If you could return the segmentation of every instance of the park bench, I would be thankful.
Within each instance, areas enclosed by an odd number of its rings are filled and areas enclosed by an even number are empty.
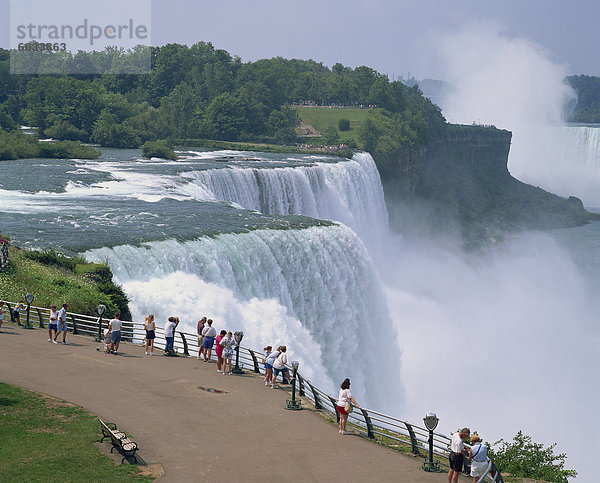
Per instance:
[[[101,430],[103,435],[101,439],[101,443],[106,438],[110,438],[113,446],[111,449],[111,454],[116,447],[123,454],[123,458],[121,462],[122,464],[126,457],[133,456],[135,462],[137,461],[135,453],[138,449],[137,443],[128,439],[126,434],[118,430],[117,426],[113,423],[102,421],[104,420],[99,419]]]

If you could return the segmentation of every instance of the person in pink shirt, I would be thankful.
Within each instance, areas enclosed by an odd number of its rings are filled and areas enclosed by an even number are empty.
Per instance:
[[[220,343],[223,338],[227,333],[225,330],[221,330],[219,335],[215,338],[216,344],[215,350],[217,357],[217,372],[219,373],[223,373],[223,366],[222,368],[223,362],[223,348],[220,344]]]

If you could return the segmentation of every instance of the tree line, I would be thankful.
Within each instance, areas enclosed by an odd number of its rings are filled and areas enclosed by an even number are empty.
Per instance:
[[[19,124],[37,127],[46,136],[61,140],[91,142],[110,147],[138,147],[147,141],[160,140],[208,139],[232,141],[268,140],[280,143],[296,142],[296,114],[288,105],[300,102],[309,102],[321,105],[371,105],[377,107],[377,115],[361,129],[360,138],[363,148],[387,150],[426,142],[432,130],[441,128],[445,123],[439,108],[423,97],[418,87],[408,87],[398,81],[390,82],[386,76],[366,66],[351,68],[338,63],[331,68],[312,60],[285,59],[280,57],[243,63],[240,58],[203,41],[190,46],[174,44],[150,48],[151,70],[145,74],[110,74],[111,67],[125,64],[133,54],[116,49],[72,55],[68,53],[37,52],[35,59],[43,73],[45,63],[65,62],[71,71],[89,72],[91,64],[103,67],[105,74],[35,75],[13,75],[9,73],[10,51],[0,49],[0,129],[7,131],[15,130]]]

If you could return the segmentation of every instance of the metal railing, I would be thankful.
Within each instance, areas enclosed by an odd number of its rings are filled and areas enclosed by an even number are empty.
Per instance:
[[[371,409],[361,407],[349,414],[348,425],[360,434],[393,448],[406,447],[414,455],[426,456],[429,449],[429,430],[422,426],[387,415]],[[339,414],[337,410],[337,398],[323,391],[297,372],[297,388],[299,396],[310,400],[314,407],[339,422]],[[99,340],[103,335],[103,331],[108,325],[109,319],[67,312],[67,326],[73,333],[94,336]],[[259,374],[264,374],[263,353],[240,345],[239,352],[240,366]],[[199,349],[197,334],[186,333],[175,330],[174,351],[179,354],[190,356],[197,354]],[[122,340],[143,344],[145,339],[144,323],[123,321],[122,330]],[[433,453],[441,458],[449,458],[451,438],[445,435],[433,432]],[[49,309],[32,305],[28,322],[36,324],[41,328],[45,328],[44,322],[49,320]],[[489,481],[503,483],[503,478],[492,461],[488,459],[488,467],[478,482]],[[156,326],[154,347],[164,350],[165,345],[164,328]],[[12,302],[4,301],[14,322]],[[464,471],[468,470],[467,463]]]

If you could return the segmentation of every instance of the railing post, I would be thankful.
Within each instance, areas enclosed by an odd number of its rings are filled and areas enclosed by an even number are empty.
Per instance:
[[[44,328],[43,320],[41,312],[39,308],[37,308],[38,317],[39,325],[40,328]]]
[[[340,419],[340,415],[338,410],[337,409],[337,400],[332,397],[328,395],[328,397],[334,408],[334,414],[335,412],[337,422],[339,423]]]
[[[418,443],[417,442],[416,436],[412,427],[409,423],[405,422],[405,424],[409,433],[412,448],[411,452],[416,455],[419,455]]]
[[[305,396],[304,385],[304,381],[302,377],[298,373],[299,391],[299,395],[301,396]]]
[[[371,439],[375,439],[375,436],[373,431],[373,427],[371,419],[368,414],[368,413],[365,409],[361,408],[359,408],[365,420],[365,421],[367,428],[367,433],[369,438]]]
[[[184,347],[184,355],[188,356],[190,355],[189,353],[187,341],[184,334],[181,332],[179,332],[180,335],[182,339]]]
[[[259,364],[254,351],[250,349],[247,349],[251,356],[253,360],[254,368],[254,372],[256,373],[260,373],[260,369]]]
[[[75,336],[78,332],[77,333],[77,328],[76,321],[73,314],[70,314],[71,320],[73,327],[73,333]]]
[[[309,386],[310,387],[314,397],[314,402],[316,410],[317,409],[322,409],[323,407],[321,403],[317,392],[313,385],[310,382],[306,381],[306,382]]]

